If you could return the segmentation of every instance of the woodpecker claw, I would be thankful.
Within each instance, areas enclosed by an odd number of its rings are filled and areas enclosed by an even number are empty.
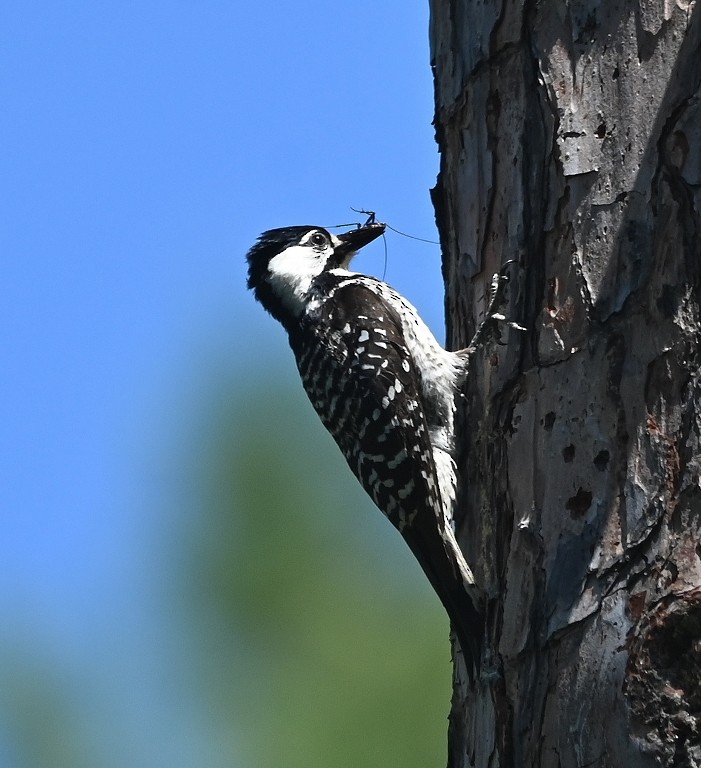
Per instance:
[[[526,331],[525,327],[514,321],[510,321],[504,313],[496,310],[503,304],[505,286],[509,283],[510,279],[506,269],[509,265],[517,263],[517,259],[510,259],[502,265],[499,272],[494,273],[491,281],[488,301],[484,319],[479,326],[467,348],[463,352],[468,359],[484,344],[489,334],[498,328],[498,323],[503,323],[513,330]]]

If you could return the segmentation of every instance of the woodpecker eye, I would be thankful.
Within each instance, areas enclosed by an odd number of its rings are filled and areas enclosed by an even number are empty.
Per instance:
[[[311,235],[310,240],[311,244],[316,247],[320,248],[325,246],[328,242],[327,238],[322,232],[316,231]]]

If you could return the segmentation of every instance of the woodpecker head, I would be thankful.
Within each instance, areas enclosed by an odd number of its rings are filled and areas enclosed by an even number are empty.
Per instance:
[[[264,232],[247,254],[248,266],[248,288],[253,290],[256,298],[276,319],[283,320],[285,314],[299,316],[304,310],[313,281],[323,273],[335,269],[346,269],[357,251],[382,234],[385,229],[385,224],[373,223],[339,235],[333,235],[322,227],[298,226],[274,229]]]

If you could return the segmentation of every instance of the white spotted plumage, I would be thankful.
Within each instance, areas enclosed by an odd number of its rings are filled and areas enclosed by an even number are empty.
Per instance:
[[[304,387],[313,405],[365,490],[407,541],[449,614],[468,662],[478,664],[479,621],[472,574],[456,541],[453,528],[457,481],[454,455],[456,398],[466,371],[466,356],[443,349],[411,304],[383,281],[347,270],[354,252],[383,232],[385,226],[374,224],[335,237],[319,227],[294,227],[266,232],[249,252],[249,284],[259,301],[286,328]]]

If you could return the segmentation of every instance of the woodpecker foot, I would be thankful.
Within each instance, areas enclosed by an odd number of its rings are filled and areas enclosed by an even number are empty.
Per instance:
[[[499,328],[502,324],[514,330],[521,331],[527,331],[525,327],[511,320],[502,312],[497,311],[503,307],[505,296],[505,289],[510,280],[507,268],[518,262],[513,259],[504,263],[499,272],[494,274],[491,281],[489,297],[485,317],[475,333],[470,343],[461,353],[468,359],[484,345],[492,334],[498,333]]]

